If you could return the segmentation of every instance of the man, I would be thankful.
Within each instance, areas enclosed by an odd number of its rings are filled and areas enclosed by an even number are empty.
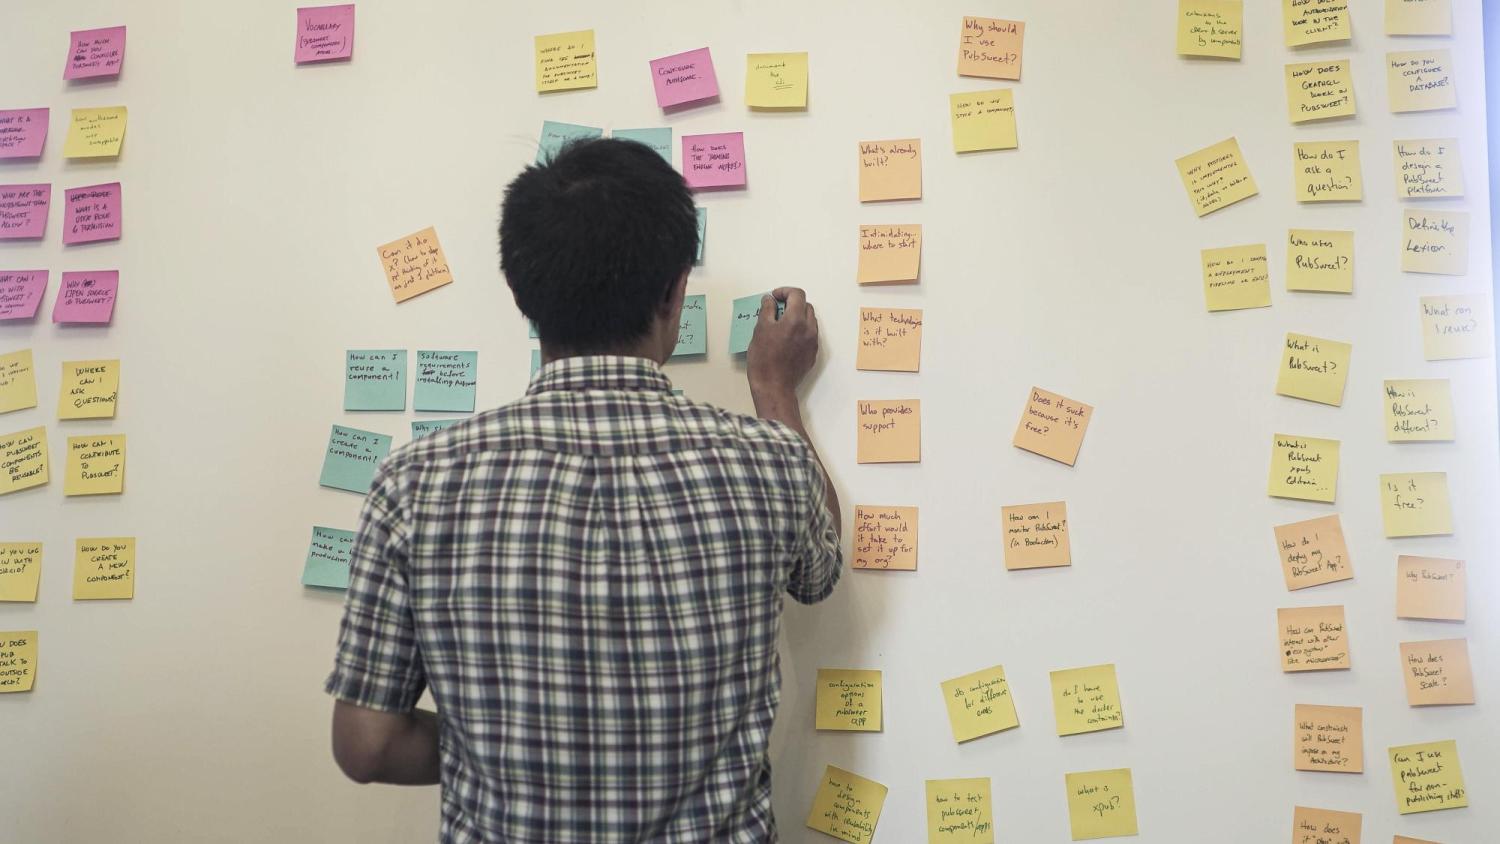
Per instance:
[[[697,239],[694,203],[681,177],[653,151],[630,141],[598,140],[574,144],[547,163],[527,168],[506,190],[500,227],[501,265],[519,309],[537,325],[545,364],[522,399],[411,443],[381,463],[361,517],[335,668],[326,685],[335,702],[332,749],[342,770],[355,781],[442,785],[441,842],[763,842],[776,840],[767,747],[780,689],[777,641],[783,592],[806,604],[825,599],[839,578],[841,521],[837,498],[802,425],[797,388],[816,360],[817,315],[800,290],[783,287],[764,299],[748,355],[748,380],[758,419],[674,397],[659,365],[671,355]],[[437,713],[414,709],[424,689],[431,689]]]

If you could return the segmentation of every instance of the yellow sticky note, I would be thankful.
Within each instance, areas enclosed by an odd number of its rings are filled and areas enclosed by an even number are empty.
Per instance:
[[[1070,773],[1065,775],[1072,841],[1137,835],[1138,831],[1131,770],[1126,768]]]
[[[1386,537],[1405,537],[1452,534],[1452,527],[1446,473],[1441,472],[1382,474],[1380,478],[1382,509]]]
[[[101,537],[97,538],[78,538],[75,545],[74,600],[120,600],[133,599],[136,564],[136,541],[134,537]]]
[[[1488,303],[1483,297],[1474,295],[1420,297],[1420,305],[1425,359],[1429,361],[1488,357],[1493,350],[1491,343],[1491,320]]]
[[[929,844],[945,844],[949,842],[967,844],[994,844],[994,834],[990,777],[941,780],[929,780],[925,781],[926,791]]]
[[[919,371],[923,320],[923,311],[919,309],[861,308],[856,368],[860,370],[915,372]]]
[[[1294,769],[1301,771],[1363,773],[1362,728],[1362,707],[1351,707],[1296,704],[1294,710]]]
[[[1275,497],[1333,503],[1336,497],[1340,444],[1338,440],[1275,434],[1268,485],[1268,495]]]
[[[1051,685],[1058,735],[1064,736],[1124,727],[1123,713],[1114,664],[1099,665],[1051,672]]]
[[[1286,46],[1293,47],[1336,41],[1349,40],[1351,36],[1347,0],[1283,0],[1283,14],[1285,41]]]
[[[1403,214],[1401,269],[1406,272],[1457,275],[1467,275],[1469,260],[1469,214],[1463,211],[1451,210],[1426,210],[1406,209]]]
[[[452,282],[453,277],[433,226],[378,247],[378,253],[394,299],[399,303]]]
[[[76,496],[106,494],[119,494],[123,492],[126,455],[126,436],[122,434],[68,437],[64,485],[64,496]]]
[[[1385,0],[1385,32],[1389,35],[1452,35],[1452,20],[1450,0]]]
[[[1464,178],[1457,138],[1432,139],[1394,140],[1394,164],[1398,198],[1421,198],[1462,197],[1464,193]]]
[[[0,356],[0,413],[5,413],[35,407],[37,403],[36,388],[32,352],[29,348]]]
[[[111,418],[115,416],[118,393],[120,360],[63,361],[59,391],[58,412],[59,419],[78,419]]]
[[[1343,342],[1288,332],[1282,347],[1277,381],[1275,390],[1277,394],[1335,406],[1341,405],[1353,346]]]
[[[1179,0],[1176,46],[1178,55],[1216,58],[1241,59],[1243,12],[1243,0]]]
[[[879,400],[857,402],[857,463],[888,463],[921,462],[921,416],[919,400]]]
[[[1409,379],[1405,380],[1385,380],[1384,385],[1386,433],[1389,442],[1452,441],[1455,437],[1454,417],[1449,379]]]
[[[954,151],[960,153],[976,151],[1014,149],[1018,144],[1012,89],[998,89],[987,91],[959,93],[950,95],[950,113]]]
[[[1294,143],[1295,190],[1298,202],[1357,201],[1362,199],[1362,178],[1358,141],[1328,141]]]
[[[963,743],[972,739],[1017,727],[1019,723],[1012,696],[1002,666],[998,665],[942,682],[941,689],[955,742]]]
[[[1463,622],[1466,618],[1466,566],[1463,560],[1401,555],[1397,562],[1397,618]]]
[[[1201,257],[1205,302],[1209,312],[1267,307],[1271,305],[1268,263],[1264,243],[1201,250]]]
[[[1408,702],[1412,706],[1445,705],[1472,705],[1475,701],[1472,672],[1466,638],[1449,639],[1400,643],[1400,655]]]
[[[903,506],[882,506],[860,505],[855,509],[852,569],[915,571],[917,567],[918,553],[918,508]]]
[[[49,480],[49,464],[45,428],[39,426],[9,434],[0,435],[0,495],[46,484]]]
[[[35,629],[22,631],[0,631],[0,693],[11,693],[28,692],[32,690],[36,673],[38,654],[38,633]]]
[[[1447,740],[1392,747],[1388,749],[1392,778],[1398,810],[1401,815],[1465,807],[1469,805],[1455,740]]]
[[[786,53],[747,53],[745,91],[745,102],[748,107],[762,109],[806,109],[808,92],[808,52],[790,52]]]
[[[1390,110],[1396,113],[1451,109],[1457,106],[1451,51],[1445,49],[1440,50],[1387,53],[1387,82]]]
[[[886,786],[828,764],[806,821],[807,827],[853,844],[870,844],[888,791]]]
[[[1292,843],[1297,844],[1361,844],[1362,814],[1301,806],[1295,806],[1294,813]]]
[[[918,224],[899,225],[861,225],[859,232],[859,247],[857,267],[857,283],[862,284],[913,283],[919,279],[922,242],[922,226]]]
[[[1344,607],[1340,605],[1277,609],[1277,614],[1282,670],[1286,673],[1343,669],[1351,667]]]
[[[817,673],[815,701],[815,728],[819,730],[858,731],[878,732],[882,730],[882,673],[878,670],[836,669],[819,669]]]
[[[865,141],[858,144],[859,162],[859,202],[869,202],[911,199],[919,199],[922,194],[921,139],[901,139],[884,141]]]
[[[958,75],[1013,80],[1020,80],[1023,54],[1025,22],[977,17],[963,17],[957,68]]]
[[[6,542],[0,544],[0,602],[35,602],[38,588],[42,558],[42,542]]]
[[[1258,191],[1248,166],[1243,158],[1236,139],[1230,138],[1175,160],[1180,174],[1196,213],[1200,217],[1255,195]]]
[[[1288,234],[1287,253],[1287,289],[1296,291],[1352,293],[1354,270],[1354,235],[1353,231],[1290,229]]]
[[[1291,591],[1353,578],[1352,564],[1339,516],[1335,514],[1314,519],[1276,526],[1274,532],[1287,589]]]
[[[1003,554],[1006,568],[1010,570],[1065,566],[1071,565],[1071,556],[1068,521],[1065,501],[1007,506],[1002,507]]]
[[[1285,82],[1290,120],[1293,124],[1356,115],[1354,88],[1348,59],[1331,61],[1290,64],[1285,66]]]
[[[123,106],[73,109],[64,148],[64,158],[114,157],[120,154],[127,124],[127,108]]]
[[[544,92],[591,88],[597,87],[597,64],[595,52],[595,38],[593,30],[578,31],[535,36],[534,40],[535,58],[535,79],[537,92]]]
[[[1419,839],[1407,836],[1399,835],[1395,835],[1393,839],[1393,844],[1440,844],[1426,839]]]
[[[1014,446],[1070,466],[1074,466],[1094,407],[1033,386],[1013,440]]]

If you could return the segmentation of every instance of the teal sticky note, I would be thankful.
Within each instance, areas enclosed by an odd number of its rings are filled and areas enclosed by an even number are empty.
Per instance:
[[[474,408],[477,379],[477,351],[449,351],[417,350],[413,406],[416,411],[449,411],[472,412]]]
[[[346,350],[346,377],[343,409],[351,411],[401,411],[406,408],[407,354],[405,350]]]
[[[302,583],[307,586],[341,589],[348,589],[352,547],[355,535],[352,531],[316,526],[312,530],[312,535],[302,577]]]
[[[542,362],[540,350],[534,349],[531,353],[530,375],[534,377],[542,367]]]
[[[677,340],[672,357],[707,354],[706,327],[707,323],[706,304],[706,296],[701,293],[684,297]]]
[[[544,121],[539,141],[539,147],[535,163],[542,164],[556,156],[567,142],[577,139],[591,139],[603,137],[603,128],[598,128],[552,121]]]
[[[333,425],[319,481],[320,485],[364,494],[368,492],[379,461],[388,455],[392,440],[390,436],[362,430]]]
[[[465,420],[461,418],[453,418],[449,419],[432,419],[412,420],[411,425],[412,438],[416,439],[428,434],[443,430]]]
[[[697,247],[695,260],[694,264],[701,264],[703,260],[703,256],[705,244],[707,219],[707,209],[704,207],[696,207],[697,237]]]
[[[614,138],[636,141],[649,147],[663,157],[668,165],[672,165],[672,130],[669,126],[664,128],[616,129],[611,132]]]
[[[770,294],[758,294],[733,300],[729,342],[729,353],[733,355],[747,352],[761,309],[760,304],[763,297]],[[778,319],[784,310],[784,304],[777,301],[776,306]]]
[[[539,337],[536,324],[532,321],[528,319],[527,321],[528,325],[528,339],[537,339]]]

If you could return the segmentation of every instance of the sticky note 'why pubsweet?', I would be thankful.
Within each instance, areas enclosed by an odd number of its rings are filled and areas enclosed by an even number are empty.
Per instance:
[[[135,537],[76,538],[73,589],[73,600],[133,600],[137,563]]]
[[[649,64],[657,105],[664,109],[676,106],[714,99],[720,94],[709,48],[705,47],[652,60]]]
[[[1277,618],[1282,670],[1288,673],[1296,672],[1347,669],[1351,666],[1344,607],[1340,605],[1326,606],[1282,608],[1277,610]]]
[[[1242,155],[1236,139],[1230,138],[1178,159],[1175,163],[1196,214],[1201,217],[1255,195],[1258,191],[1249,168]]]
[[[958,75],[963,76],[1016,80],[1021,78],[1025,28],[1025,22],[979,17],[963,17],[958,56]]]
[[[352,550],[355,534],[351,531],[315,526],[312,530],[312,534],[301,580],[304,585],[323,588],[347,589],[349,581]]]
[[[914,283],[919,279],[923,230],[920,224],[900,225],[861,225],[859,231],[859,246],[857,269],[857,284]]]
[[[29,348],[11,353],[0,355],[0,414],[31,408],[37,406],[37,394],[32,352]]]
[[[819,669],[817,673],[815,700],[815,728],[819,730],[877,732],[883,730],[882,713],[882,676],[879,670],[841,669]]]
[[[1353,347],[1348,343],[1289,332],[1283,341],[1275,391],[1280,395],[1336,406],[1341,406]]]
[[[597,64],[594,30],[578,31],[534,36],[536,90],[541,93],[597,87]]]
[[[1176,45],[1177,55],[1237,60],[1241,59],[1243,23],[1243,0],[1179,0]]]
[[[1018,145],[1013,93],[1010,88],[987,91],[958,93],[950,95],[950,118],[954,151],[958,153],[993,150],[1015,149]]]
[[[805,826],[852,844],[871,844],[888,790],[886,786],[828,764],[814,798]]]
[[[127,107],[123,106],[73,109],[64,147],[64,158],[92,158],[115,157],[120,154],[126,130],[128,116]]]
[[[1074,841],[1138,835],[1138,828],[1131,770],[1125,768],[1071,773],[1065,775],[1071,834]]]
[[[414,297],[451,283],[453,279],[449,266],[434,227],[429,227],[410,235],[379,246],[377,252],[388,281],[391,292],[396,303],[404,302]]]
[[[920,199],[922,195],[921,139],[901,139],[884,141],[863,141],[858,144],[859,202],[871,202],[912,199]]]
[[[994,829],[990,777],[941,780],[929,780],[925,782],[929,844],[994,844]]]
[[[1363,773],[1362,726],[1363,708],[1355,707],[1296,704],[1294,711],[1294,769],[1301,771],[1351,773]]]
[[[1444,535],[1453,533],[1446,472],[1409,473],[1381,474],[1380,479],[1382,512],[1386,537],[1406,537]]]
[[[1352,564],[1339,516],[1333,515],[1276,526],[1274,535],[1287,589],[1291,591],[1353,578]]]
[[[746,56],[745,101],[747,106],[753,109],[805,109],[807,105],[808,89],[808,54],[804,52],[782,53],[751,53]]]
[[[1093,410],[1091,406],[1033,386],[1013,440],[1013,446],[1071,466],[1075,465]]]
[[[960,743],[1020,726],[1003,666],[998,665],[942,682],[941,689],[955,742]]]
[[[340,60],[352,58],[355,26],[355,4],[343,4],[317,7],[297,8],[294,62],[298,64]]]
[[[0,631],[0,694],[30,692],[33,688],[37,667],[38,655],[37,630],[18,631]]]
[[[0,542],[0,602],[35,602],[41,570],[43,546],[41,542]]]
[[[1336,499],[1340,443],[1336,440],[1280,434],[1275,434],[1268,483],[1268,494],[1273,497],[1333,503]]]
[[[1289,229],[1287,245],[1287,289],[1294,291],[1352,293],[1354,269],[1354,235],[1352,231]]]
[[[1114,664],[1099,665],[1051,672],[1051,686],[1058,736],[1064,736],[1120,728],[1124,726],[1122,705]]]
[[[116,359],[104,360],[74,361],[63,361],[59,390],[58,417],[62,420],[111,418],[115,416],[118,399],[120,372],[120,361]]]
[[[919,309],[861,308],[856,368],[865,371],[887,371],[916,372],[920,370],[920,358],[923,322],[923,311]]]
[[[1463,622],[1466,618],[1466,568],[1463,560],[1401,555],[1397,561],[1396,614],[1398,618],[1409,619]]]
[[[1264,243],[1201,250],[1201,261],[1206,308],[1210,312],[1267,307],[1271,305],[1268,263]]]
[[[708,189],[742,187],[747,184],[747,164],[743,132],[694,135],[683,135],[682,140],[682,169],[684,178],[691,189]]]
[[[33,487],[44,485],[49,482],[49,459],[45,428],[39,426],[11,433],[0,435],[0,496]]]
[[[1071,566],[1071,558],[1068,521],[1065,501],[1047,503],[1005,506],[1001,513],[1004,564],[1008,570],[1017,570],[1048,567]]]
[[[1403,815],[1466,807],[1469,803],[1455,740],[1447,740],[1392,747],[1388,748],[1392,782],[1399,814]]]
[[[852,569],[902,571],[913,571],[917,569],[919,515],[917,507],[858,505],[855,510]]]

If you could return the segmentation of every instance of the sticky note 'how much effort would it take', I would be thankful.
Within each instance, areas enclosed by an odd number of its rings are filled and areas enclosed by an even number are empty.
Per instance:
[[[852,568],[897,571],[915,571],[918,563],[918,507],[858,505],[855,510]]]

